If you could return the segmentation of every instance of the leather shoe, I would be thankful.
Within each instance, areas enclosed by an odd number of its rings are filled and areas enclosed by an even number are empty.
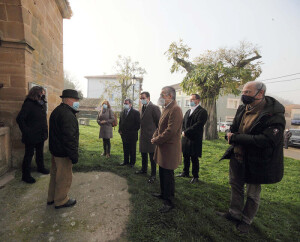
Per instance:
[[[152,184],[153,183],[155,182],[156,178],[155,176],[150,176],[149,181],[148,179],[148,183]]]
[[[163,213],[167,213],[175,207],[171,205],[166,205],[166,203],[163,207],[158,210],[159,212]]]
[[[190,182],[190,183],[194,184],[192,183],[198,183],[199,181],[199,179],[197,178],[192,178]]]
[[[240,220],[235,218],[228,212],[221,212],[217,211],[216,213],[217,215],[222,217],[228,220],[228,221],[235,222],[240,222]]]
[[[36,170],[40,173],[45,174],[49,174],[49,169],[43,168]]]
[[[189,177],[189,175],[184,172],[181,173],[175,176],[178,177]]]
[[[118,165],[123,166],[128,165],[128,163],[123,163],[125,162],[121,163]]]
[[[55,206],[56,209],[60,209],[61,208],[74,206],[76,204],[76,200],[74,199],[70,199],[64,204],[59,206]]]
[[[139,171],[135,171],[135,174],[144,174],[148,172],[141,170],[140,170]]]
[[[240,221],[240,223],[238,223],[236,227],[237,227],[237,229],[240,233],[245,234],[249,233],[250,227],[251,225],[244,222],[245,221]]]
[[[31,176],[27,176],[29,177],[22,177],[22,181],[26,182],[27,183],[32,184],[36,182],[36,180]]]
[[[54,204],[54,201],[49,201],[51,202],[47,202],[47,205],[51,205]]]
[[[158,193],[154,193],[151,195],[157,198],[162,199],[163,199],[163,198],[162,194]]]

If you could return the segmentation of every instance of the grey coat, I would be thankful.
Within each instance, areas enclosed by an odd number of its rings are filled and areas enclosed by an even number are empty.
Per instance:
[[[97,118],[97,122],[100,126],[99,138],[109,139],[113,137],[112,126],[112,124],[114,120],[114,116],[113,112],[109,107],[108,109],[104,109],[100,111]],[[104,124],[102,124],[99,122],[104,120],[108,122]]]
[[[155,105],[151,102],[149,102],[144,113],[140,112],[141,114],[141,122],[140,139],[139,144],[140,152],[145,153],[154,153],[155,148],[155,144],[151,144],[151,140],[153,135],[155,131],[158,127],[159,120],[161,115],[161,112],[158,106]]]

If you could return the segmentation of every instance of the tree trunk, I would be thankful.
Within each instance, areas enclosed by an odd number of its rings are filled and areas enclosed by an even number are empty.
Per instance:
[[[217,121],[216,102],[216,98],[210,98],[202,101],[202,107],[206,109],[208,113],[208,118],[206,124],[204,128],[204,139],[209,140],[219,139],[218,138],[217,125]]]

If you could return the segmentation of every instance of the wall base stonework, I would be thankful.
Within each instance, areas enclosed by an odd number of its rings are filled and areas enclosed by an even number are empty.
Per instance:
[[[8,127],[0,127],[0,176],[4,174],[11,166],[12,168],[11,159],[11,149],[10,132],[10,128]]]

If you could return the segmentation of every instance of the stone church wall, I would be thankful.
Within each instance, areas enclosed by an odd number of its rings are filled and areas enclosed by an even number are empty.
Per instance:
[[[71,10],[68,4],[67,0],[0,0],[0,84],[4,84],[0,91],[0,121],[6,126],[10,127],[11,133],[12,155],[12,165],[16,167],[21,164],[24,153],[24,146],[21,142],[21,133],[15,120],[29,89],[33,85],[40,85],[46,88],[47,92],[48,106],[48,118],[52,111],[61,101],[59,97],[63,89],[63,18],[71,18]]]

